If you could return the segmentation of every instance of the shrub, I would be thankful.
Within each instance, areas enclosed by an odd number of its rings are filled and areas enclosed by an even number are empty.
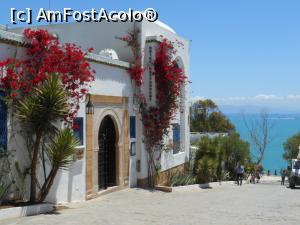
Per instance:
[[[5,199],[6,201],[7,196],[9,192],[9,190],[11,186],[10,184],[5,184],[4,182],[0,182],[0,206]]]
[[[197,177],[197,182],[200,183],[206,183],[211,182],[217,180],[217,166],[218,168],[217,162],[216,160],[208,156],[204,156],[204,157],[199,160],[198,160],[196,165],[197,167],[196,171]]]
[[[175,173],[171,178],[170,184],[172,185],[170,186],[181,186],[195,184],[196,182],[196,178],[193,174],[189,173]]]
[[[233,133],[229,135],[224,137],[218,137],[214,138],[204,137],[199,140],[197,144],[198,149],[196,150],[195,157],[193,164],[194,165],[193,172],[197,177],[197,181],[201,183],[205,183],[220,180],[227,180],[235,178],[235,170],[237,163],[240,163],[246,165],[250,162],[250,156],[249,145],[246,141],[241,140],[239,134]]]

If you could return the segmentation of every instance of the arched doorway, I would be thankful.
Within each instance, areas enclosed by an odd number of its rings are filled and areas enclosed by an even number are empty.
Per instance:
[[[116,135],[116,131],[114,123],[110,116],[105,116],[100,125],[99,132],[98,141],[99,145],[98,160],[98,179],[99,189],[105,189],[108,187],[116,185],[116,142],[117,140]]]

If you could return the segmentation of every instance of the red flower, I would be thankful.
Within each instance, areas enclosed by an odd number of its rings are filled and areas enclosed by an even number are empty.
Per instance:
[[[148,147],[153,147],[158,145],[162,142],[164,135],[167,135],[172,120],[178,107],[177,100],[183,86],[186,81],[186,77],[182,74],[182,70],[178,68],[177,64],[173,59],[176,52],[174,49],[173,43],[164,38],[157,49],[155,59],[153,64],[154,68],[156,88],[156,106],[147,108],[145,97],[142,95],[135,95],[140,103],[140,110],[142,114],[142,120],[144,127],[144,134]],[[124,36],[118,39],[120,39],[127,42],[127,46],[131,48],[134,58],[134,64],[128,71],[130,78],[134,81],[137,86],[141,86],[143,83],[143,76],[144,70],[141,66],[140,44],[138,42],[138,36],[139,30],[134,29],[133,31],[128,32],[128,36]]]
[[[38,30],[24,29],[24,35],[28,40],[31,45],[27,49],[27,60],[18,60],[13,58],[0,62],[0,68],[3,68],[6,73],[0,72],[0,87],[4,87],[7,94],[12,98],[21,97],[30,92],[32,88],[40,85],[47,79],[50,74],[55,73],[60,77],[63,86],[66,92],[71,96],[70,100],[73,104],[70,108],[69,115],[66,119],[71,122],[76,115],[79,108],[80,99],[86,95],[91,82],[95,80],[94,75],[95,72],[85,58],[86,53],[82,51],[79,47],[74,44],[69,44],[61,45],[56,37],[51,34],[48,31],[40,29]],[[93,49],[89,47],[88,52],[92,51]]]

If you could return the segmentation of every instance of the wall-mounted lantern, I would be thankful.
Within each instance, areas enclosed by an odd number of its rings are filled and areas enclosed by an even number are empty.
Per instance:
[[[94,106],[91,100],[91,94],[88,94],[88,101],[86,105],[86,114],[94,114]]]

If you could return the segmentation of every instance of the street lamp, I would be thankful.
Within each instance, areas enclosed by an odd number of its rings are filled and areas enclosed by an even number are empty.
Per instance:
[[[94,114],[94,106],[91,100],[91,94],[88,94],[88,101],[86,105],[86,114]]]

